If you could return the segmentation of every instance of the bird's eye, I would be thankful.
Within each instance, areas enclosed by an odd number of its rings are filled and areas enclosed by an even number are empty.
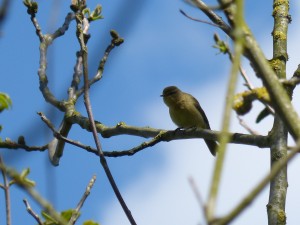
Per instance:
[[[172,95],[176,93],[176,91],[172,91],[167,93],[166,92],[166,96],[168,96]]]

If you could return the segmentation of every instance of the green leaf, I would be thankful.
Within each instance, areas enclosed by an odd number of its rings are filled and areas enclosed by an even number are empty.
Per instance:
[[[31,1],[29,0],[24,0],[23,3],[25,6],[29,7],[31,3]]]
[[[95,9],[96,10],[92,11],[88,19],[90,20],[88,21],[94,21],[99,19],[103,19],[103,16],[101,15],[102,11],[102,6],[98,4]]]
[[[59,225],[59,223],[47,213],[44,211],[41,213],[43,217],[45,220],[44,225]],[[67,209],[69,210],[62,211],[60,214],[62,219],[64,219],[66,221],[70,221],[70,220],[72,216],[73,212],[75,212],[75,210],[73,209]],[[77,219],[79,216],[78,214]]]
[[[46,221],[42,224],[47,225],[58,225],[58,222],[48,214],[44,211],[43,210],[41,214],[42,216],[45,220]]]
[[[69,209],[61,212],[61,216],[67,221],[69,221],[71,218],[73,213],[79,214],[77,216],[77,219],[80,215],[81,214],[74,211],[76,210],[72,209]]]
[[[36,183],[34,183],[36,182],[27,178],[27,177],[30,172],[30,169],[28,168],[22,171],[20,175],[16,172],[15,171],[16,175],[17,176],[13,176],[15,177],[9,182],[9,185],[12,185],[16,183],[20,183],[29,187],[34,187]]]
[[[90,14],[90,9],[89,8],[85,8],[82,10],[82,14],[88,17],[89,17],[91,13]]]
[[[258,123],[266,117],[271,114],[268,108],[266,106],[259,114],[257,117],[256,122],[257,123]]]
[[[34,187],[35,186],[35,182],[34,181],[27,178],[27,176],[28,176],[30,172],[30,168],[27,168],[25,169],[21,172],[20,177],[22,181],[23,182],[27,185],[31,187]]]
[[[99,225],[99,223],[97,223],[91,220],[87,220],[89,221],[86,221],[82,224],[85,225]]]
[[[20,175],[23,179],[24,178],[28,175],[29,175],[30,171],[30,168],[27,168],[23,170]]]
[[[216,34],[214,34],[215,45],[213,45],[213,47],[219,49],[220,53],[221,53],[225,54],[229,52],[229,46],[225,41],[221,40],[219,36]]]
[[[12,102],[10,98],[7,94],[0,92],[0,111],[1,113],[4,109],[8,109],[12,106]]]

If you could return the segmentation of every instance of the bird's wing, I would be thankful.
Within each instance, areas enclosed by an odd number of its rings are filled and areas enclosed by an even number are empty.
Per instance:
[[[192,97],[194,101],[194,105],[200,113],[203,118],[203,120],[204,120],[206,124],[208,129],[211,129],[209,123],[208,119],[204,111],[201,107],[199,103],[196,98],[194,98],[191,94],[191,98]]]

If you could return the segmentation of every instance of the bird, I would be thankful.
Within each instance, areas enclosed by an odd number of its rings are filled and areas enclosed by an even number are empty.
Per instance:
[[[181,91],[178,87],[174,86],[169,86],[164,88],[161,97],[163,97],[163,102],[167,105],[169,109],[169,113],[172,120],[179,128],[185,128],[185,129],[194,127],[198,128],[207,129],[211,130],[207,117],[204,112],[196,98],[189,94]],[[204,139],[204,140],[210,151],[213,156],[215,156],[217,151],[218,143],[213,140]]]

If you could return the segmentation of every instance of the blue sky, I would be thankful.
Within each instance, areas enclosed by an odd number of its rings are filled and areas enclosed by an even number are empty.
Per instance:
[[[213,35],[216,31],[224,39],[228,38],[216,28],[189,20],[179,13],[179,8],[196,18],[207,19],[200,11],[181,1],[154,1],[120,0],[98,2],[93,0],[87,2],[91,9],[99,2],[103,7],[104,19],[91,24],[90,32],[92,36],[89,42],[89,69],[91,76],[95,74],[97,66],[110,39],[109,30],[114,28],[125,40],[124,44],[113,50],[106,65],[103,79],[91,88],[91,97],[95,118],[108,126],[113,126],[121,121],[134,126],[148,126],[167,129],[175,129],[168,115],[167,109],[159,96],[165,86],[176,85],[185,91],[193,94],[199,101],[207,114],[213,129],[220,129],[225,94],[230,65],[227,56],[217,54],[217,50],[213,48]],[[203,214],[199,208],[187,180],[189,176],[193,177],[204,199],[207,195],[214,161],[202,140],[185,140],[159,144],[130,157],[108,159],[109,165],[122,193],[138,224],[204,224]],[[0,134],[2,139],[8,137],[14,140],[20,135],[24,135],[28,144],[43,144],[51,140],[51,135],[35,112],[42,111],[58,126],[63,114],[45,102],[39,90],[37,73],[39,56],[38,50],[39,42],[22,1],[13,1],[7,20],[2,29],[2,35],[0,40],[2,73],[0,87],[0,91],[8,93],[13,101],[12,109],[1,114],[0,123],[4,128]],[[88,219],[93,219],[104,225],[121,224],[129,224],[126,219],[110,187],[97,158],[93,155],[70,145],[66,145],[64,154],[59,167],[54,168],[49,164],[47,152],[39,152],[27,153],[22,150],[14,151],[2,150],[2,154],[7,164],[20,170],[31,167],[30,178],[37,182],[37,190],[52,202],[58,210],[68,209],[76,206],[92,174],[98,175],[96,183],[82,210],[81,222]],[[267,172],[269,167],[269,152],[263,149],[230,144],[226,159],[217,210],[217,215],[222,215],[229,211]],[[76,52],[79,48],[75,35],[74,21],[64,36],[56,40],[49,50],[49,84],[57,98],[62,99],[67,98],[67,89],[71,81]],[[260,2],[259,6],[251,1],[246,1],[245,15],[250,27],[260,43],[268,58],[272,57],[272,4],[266,1]],[[62,24],[65,16],[69,10],[69,1],[38,1],[40,7],[37,17],[44,33]],[[289,184],[287,204],[288,223],[295,224],[299,219],[297,208],[300,203],[300,198],[297,194],[300,185],[297,178],[298,158],[289,165]],[[299,61],[299,32],[297,31],[299,3],[291,2],[291,13],[293,21],[289,29],[289,51],[288,74],[291,75],[296,68]],[[262,224],[267,222],[266,207],[268,199],[268,188],[259,197],[233,224],[243,224],[256,220]],[[11,188],[13,224],[34,224],[33,219],[26,211],[22,201],[27,195],[17,188]],[[104,150],[120,150],[129,149],[141,143],[145,139],[128,136],[101,139]],[[271,127],[272,119],[268,118],[258,125],[254,124],[255,117],[262,106],[256,103],[252,114],[245,116],[245,120],[261,133],[266,134]],[[92,135],[74,125],[69,137],[93,147]],[[235,132],[244,132],[233,115],[231,130]],[[254,84],[260,85],[245,59],[246,70]],[[82,114],[86,115],[81,97],[77,104],[77,108]],[[32,207],[39,213],[39,207],[29,198]],[[210,5],[216,5],[216,1],[206,1]],[[1,204],[0,215],[4,216],[4,210]],[[239,90],[244,90],[240,80]],[[3,202],[3,195],[0,195],[0,201]],[[295,94],[296,102],[298,90]]]

